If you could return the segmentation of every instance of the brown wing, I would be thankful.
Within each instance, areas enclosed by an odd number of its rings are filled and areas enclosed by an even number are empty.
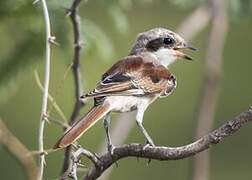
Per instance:
[[[118,95],[132,95],[139,96],[149,94],[163,93],[167,88],[168,82],[172,76],[170,72],[165,67],[161,65],[156,63],[149,57],[134,56],[130,56],[126,58],[119,61],[114,65],[102,76],[102,80],[98,83],[96,88],[91,92],[83,97],[96,97]]]
[[[143,70],[139,72],[134,72],[136,77],[139,77],[132,80],[134,81],[138,88],[142,89],[145,93],[146,94],[159,94],[163,96],[163,95],[167,94],[168,88],[170,92],[171,90],[172,89],[176,87],[176,81],[174,77],[168,70],[168,69],[161,65],[154,65],[150,67],[147,67],[143,68]]]

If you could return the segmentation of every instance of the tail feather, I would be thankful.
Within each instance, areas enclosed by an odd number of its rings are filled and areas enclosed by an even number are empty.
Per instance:
[[[99,120],[109,112],[109,106],[108,104],[104,104],[102,105],[94,106],[87,114],[78,121],[72,125],[72,127],[68,130],[65,133],[59,140],[54,147],[55,148],[61,148],[65,147],[69,145],[75,141],[85,132],[91,127]]]

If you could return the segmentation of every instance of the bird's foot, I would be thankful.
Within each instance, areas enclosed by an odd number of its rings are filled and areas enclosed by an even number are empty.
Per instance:
[[[115,146],[111,143],[107,145],[108,152],[109,152],[111,156],[113,156],[115,147]]]
[[[154,145],[153,141],[148,141],[147,139],[147,141],[144,147],[143,148],[143,152],[147,147],[151,147],[149,146],[154,147],[155,147],[155,143]],[[149,165],[151,163],[151,159],[148,159],[147,165]]]
[[[113,158],[113,157],[115,146],[111,143],[107,145],[108,152],[109,152],[112,158]],[[116,167],[118,167],[118,163],[116,160],[115,163]]]
[[[144,150],[148,147],[153,146],[151,147],[155,147],[155,143],[154,145],[153,141],[148,141],[148,139],[145,145],[144,144],[143,150]]]

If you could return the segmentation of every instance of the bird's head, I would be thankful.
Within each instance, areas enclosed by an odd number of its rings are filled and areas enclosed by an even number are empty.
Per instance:
[[[151,53],[159,62],[165,66],[167,66],[174,62],[175,62],[176,59],[183,58],[188,60],[192,60],[192,58],[184,53],[185,52],[182,52],[183,49],[187,49],[196,50],[180,36],[177,34],[167,29],[163,28],[155,28],[148,31],[139,34],[135,43],[130,53],[132,55],[137,55],[144,52]]]

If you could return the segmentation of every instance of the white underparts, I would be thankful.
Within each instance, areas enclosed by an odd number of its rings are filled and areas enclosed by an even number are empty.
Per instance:
[[[106,98],[105,103],[109,103],[111,111],[115,111],[124,112],[131,111],[133,107],[134,108],[137,109],[143,106],[148,106],[150,103],[150,98],[146,97],[127,96],[126,96],[110,96]]]
[[[144,114],[145,111],[150,104],[152,100],[152,98],[144,97],[126,96],[110,96],[106,98],[105,103],[109,103],[110,105],[110,110],[112,111],[116,111],[123,112],[132,111],[134,108],[136,111],[136,118],[137,122],[142,123]]]

